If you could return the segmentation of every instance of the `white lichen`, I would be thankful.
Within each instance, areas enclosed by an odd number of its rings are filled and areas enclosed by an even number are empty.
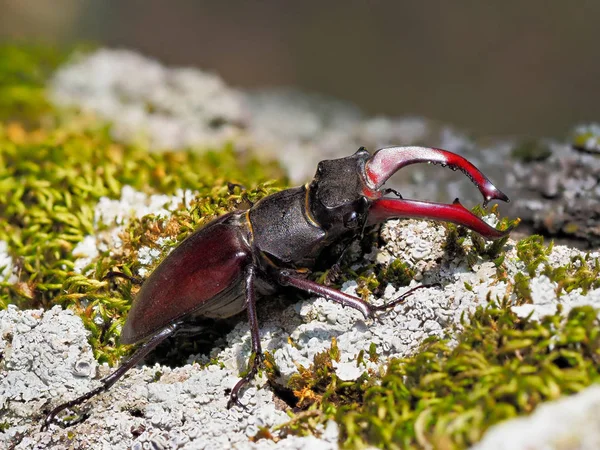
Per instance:
[[[529,416],[510,420],[499,424],[491,428],[486,434],[481,442],[471,448],[474,450],[531,450],[564,449],[593,450],[600,448],[600,386],[592,386],[575,395],[541,405]]]
[[[197,70],[182,68],[169,69],[155,61],[130,51],[103,49],[72,61],[57,72],[52,83],[51,95],[56,103],[62,105],[75,105],[87,111],[92,111],[113,123],[112,131],[117,139],[128,141],[147,141],[150,146],[157,149],[172,148],[184,148],[192,146],[220,146],[238,136],[239,124],[244,123],[244,110],[241,95],[235,90],[226,86],[217,75]]]
[[[13,261],[8,251],[8,246],[7,242],[0,240],[0,282],[5,282],[11,284],[17,283],[18,279],[16,273],[16,269],[13,265]]]
[[[167,218],[177,209],[181,207],[189,208],[196,194],[190,190],[178,189],[174,195],[153,194],[149,195],[136,190],[130,186],[123,186],[120,199],[111,199],[103,196],[96,205],[94,212],[94,228],[98,231],[93,235],[85,236],[83,240],[76,245],[72,252],[75,262],[74,270],[78,273],[82,273],[86,267],[92,268],[91,264],[98,258],[101,252],[110,252],[114,254],[120,250],[123,243],[120,236],[131,219],[135,218],[139,219],[147,215],[153,215],[159,218]],[[147,275],[147,269],[143,266],[151,266],[160,255],[161,251],[154,247],[142,247],[139,251],[139,258],[142,266],[138,273],[141,277]],[[170,240],[166,238],[159,238],[156,243],[161,247],[169,244]]]

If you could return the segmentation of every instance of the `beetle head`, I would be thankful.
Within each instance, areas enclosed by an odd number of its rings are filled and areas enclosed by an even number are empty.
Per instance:
[[[331,237],[350,231],[358,232],[366,224],[372,225],[393,218],[413,217],[457,223],[473,230],[490,240],[506,236],[510,230],[500,231],[491,227],[462,206],[457,199],[451,204],[445,204],[384,197],[386,191],[382,189],[383,184],[397,171],[404,166],[416,163],[432,163],[460,170],[472,180],[484,198],[484,206],[491,200],[509,201],[508,197],[493,185],[490,180],[471,163],[459,155],[441,149],[411,146],[382,148],[372,155],[362,146],[353,156],[320,162],[315,176],[309,187],[310,202],[307,206],[318,224],[326,230]]]
[[[368,212],[369,200],[363,193],[365,185],[364,175],[365,165],[371,154],[362,146],[356,153],[351,156],[337,159],[320,161],[315,176],[309,187],[311,213],[318,223],[329,232],[341,232],[359,229],[364,225]]]

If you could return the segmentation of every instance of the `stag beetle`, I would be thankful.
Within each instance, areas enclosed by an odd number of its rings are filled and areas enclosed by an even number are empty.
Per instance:
[[[236,383],[231,392],[228,407],[241,404],[238,399],[241,388],[253,379],[262,360],[256,305],[258,295],[272,294],[280,287],[289,286],[359,310],[367,318],[373,317],[373,312],[396,305],[402,298],[393,301],[382,307],[374,307],[360,299],[308,279],[307,274],[337,243],[347,242],[361,234],[365,227],[378,224],[392,218],[420,218],[451,222],[462,225],[489,239],[498,239],[507,235],[511,230],[500,231],[490,226],[462,206],[457,199],[452,205],[404,199],[392,189],[380,189],[390,176],[405,165],[426,162],[461,170],[472,180],[484,197],[484,205],[493,200],[509,201],[508,197],[494,186],[474,165],[459,155],[440,149],[410,146],[381,148],[372,155],[362,146],[353,156],[319,162],[314,180],[305,185],[281,191],[263,198],[248,210],[231,212],[216,219],[193,233],[168,255],[143,284],[132,306],[121,334],[121,342],[127,345],[146,341],[130,359],[101,381],[101,386],[76,399],[54,408],[46,417],[42,428],[47,427],[60,411],[81,403],[106,390],[164,340],[185,329],[193,317],[227,318],[247,310],[252,340],[252,351],[247,375]],[[386,197],[391,191],[396,197]]]

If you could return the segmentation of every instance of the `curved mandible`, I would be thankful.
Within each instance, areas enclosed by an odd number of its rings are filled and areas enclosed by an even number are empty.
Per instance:
[[[459,203],[458,198],[451,204],[447,204],[414,200],[382,198],[374,201],[369,212],[369,219],[368,224],[373,225],[390,219],[407,218],[417,218],[454,223],[465,227],[476,232],[486,239],[491,240],[500,239],[509,235],[516,225],[516,224],[505,230],[499,230],[491,226],[475,215]]]
[[[406,146],[402,147],[390,147],[379,149],[367,161],[365,167],[365,177],[370,189],[377,190],[397,171],[404,166],[417,163],[431,163],[461,170],[478,188],[484,198],[484,207],[490,200],[501,200],[509,203],[508,197],[491,183],[489,179],[470,162],[457,154],[442,149],[414,146]]]

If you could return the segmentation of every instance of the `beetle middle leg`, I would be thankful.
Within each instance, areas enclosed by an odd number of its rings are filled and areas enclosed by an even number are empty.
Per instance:
[[[249,266],[246,273],[245,287],[246,295],[246,303],[251,334],[252,342],[252,352],[248,364],[248,370],[245,376],[236,383],[232,390],[227,405],[228,410],[234,405],[245,407],[239,400],[239,392],[244,386],[254,379],[257,373],[259,366],[263,359],[263,355],[260,340],[259,326],[256,309],[256,294],[254,285],[255,279],[255,270],[254,266]]]

